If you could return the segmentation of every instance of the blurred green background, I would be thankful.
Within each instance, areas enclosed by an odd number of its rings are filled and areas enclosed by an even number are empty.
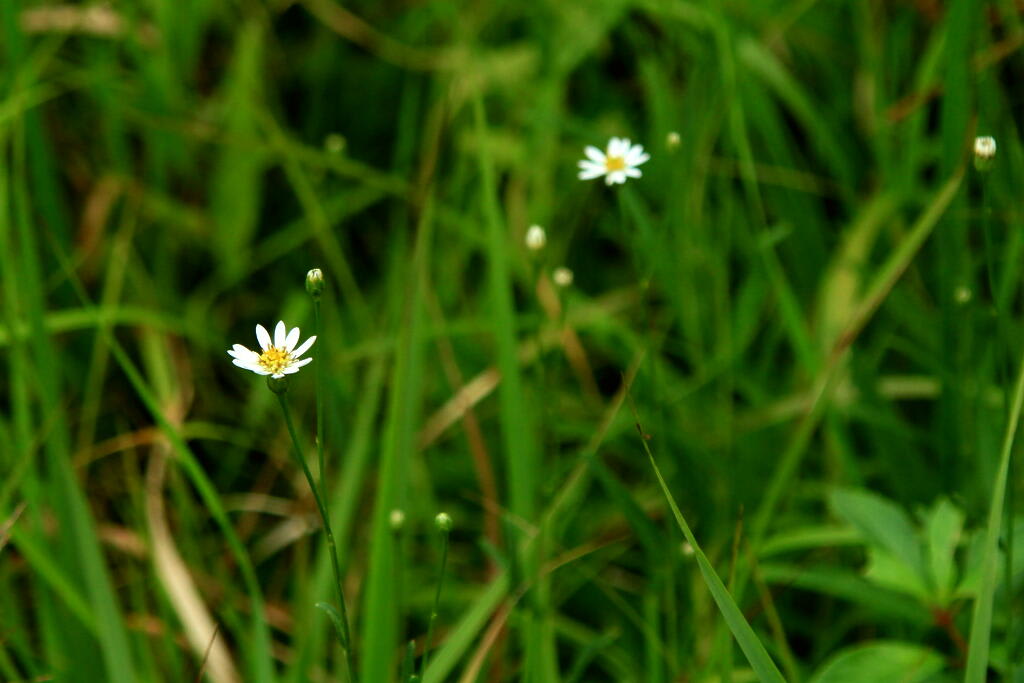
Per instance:
[[[312,493],[289,457],[289,436],[265,380],[229,364],[232,343],[255,347],[254,325],[314,327],[304,273],[320,266],[328,282],[314,363],[291,378],[289,397],[310,464],[315,462],[316,368],[324,373],[327,476],[361,682],[397,681],[409,645],[422,654],[443,551],[433,516],[445,510],[455,521],[426,682],[775,681],[758,649],[792,682],[1024,681],[1024,530],[1021,465],[1013,463],[1022,329],[1021,134],[1022,16],[1014,0],[760,0],[425,1],[183,0],[66,4],[14,0],[0,6],[0,679],[11,681],[345,681],[331,620],[313,605],[335,595]],[[641,177],[616,188],[575,178],[585,144],[603,148],[611,136],[628,137],[652,154]],[[970,162],[975,135],[994,135],[999,154],[985,171]],[[684,538],[645,451],[647,445],[698,545]],[[530,252],[523,239],[531,223],[546,227],[547,247]],[[554,268],[573,270],[571,286],[553,284]]]

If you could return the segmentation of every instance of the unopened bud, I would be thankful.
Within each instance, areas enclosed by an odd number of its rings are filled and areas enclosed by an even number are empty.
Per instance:
[[[543,227],[536,225],[531,225],[526,232],[525,242],[528,249],[532,251],[538,251],[546,246],[546,233]]]
[[[447,513],[441,512],[435,518],[435,524],[441,533],[446,533],[450,532],[452,525],[452,519]]]
[[[980,136],[975,138],[974,147],[974,160],[975,168],[980,171],[988,170],[991,166],[997,151],[997,147],[995,139],[990,136]]]
[[[398,532],[404,527],[405,519],[405,514],[403,510],[397,508],[390,511],[389,521],[392,531]]]
[[[339,154],[344,151],[346,144],[345,138],[341,135],[337,133],[331,133],[325,137],[324,146],[326,151],[332,154]]]
[[[315,268],[308,271],[305,284],[306,290],[314,299],[319,298],[323,291],[325,286],[323,273],[319,268]]]
[[[555,284],[560,287],[568,287],[573,283],[574,277],[573,271],[566,267],[562,266],[555,269],[552,275]]]
[[[666,146],[669,151],[673,151],[679,147],[681,143],[681,137],[679,133],[675,131],[672,131],[667,134],[666,139]]]

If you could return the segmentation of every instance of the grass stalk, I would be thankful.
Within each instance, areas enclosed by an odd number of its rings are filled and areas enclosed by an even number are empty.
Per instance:
[[[437,526],[442,536],[442,553],[439,568],[437,584],[429,619],[420,672],[422,678],[427,668],[429,652],[433,641],[433,633],[437,618],[442,588],[446,570],[450,537],[450,518],[443,513],[437,517]]]
[[[985,683],[988,668],[994,595],[996,587],[998,568],[998,544],[1014,442],[1024,400],[1024,355],[1022,355],[1001,449],[999,464],[991,494],[986,536],[984,540],[981,567],[981,579],[976,600],[973,607],[968,655],[964,679],[965,683]],[[1007,588],[1012,577],[1006,576]]]
[[[322,495],[302,454],[302,450],[295,430],[286,395],[287,391],[277,388],[273,390],[278,399],[292,443],[292,451],[293,457],[302,469],[315,500],[321,518],[335,577],[334,582],[341,612],[339,635],[345,654],[347,680],[355,682],[348,614],[342,581],[343,579],[338,559],[335,541],[328,513]],[[268,385],[275,380],[270,379]]]

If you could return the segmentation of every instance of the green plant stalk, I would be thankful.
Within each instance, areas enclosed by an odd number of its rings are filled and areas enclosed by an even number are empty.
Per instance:
[[[315,499],[322,521],[329,552],[335,577],[335,585],[342,617],[341,624],[342,646],[345,652],[345,657],[348,680],[355,682],[354,673],[355,669],[352,662],[351,640],[348,615],[342,582],[342,576],[337,557],[336,546],[330,523],[330,519],[322,497],[316,485],[311,472],[302,454],[300,445],[291,416],[285,392],[275,394],[278,398],[293,445],[293,456],[302,469]]]
[[[429,651],[432,644],[433,633],[438,614],[439,604],[446,567],[448,553],[450,532],[448,531],[442,531],[442,555],[440,564],[440,568],[436,590],[428,624],[427,635],[424,644],[424,650],[421,665],[420,674],[421,678],[424,676],[427,668]]]
[[[988,665],[993,602],[997,576],[997,549],[1014,440],[1024,401],[1024,356],[1022,356],[1001,451],[1000,461],[993,488],[988,519],[988,527],[984,542],[981,569],[981,582],[973,610],[964,683],[985,683]]]
[[[319,362],[316,367],[315,378],[317,425],[316,443],[318,460],[318,473],[320,481],[320,492],[324,502],[324,508],[329,517],[329,500],[325,467],[324,444],[323,380],[323,362]],[[319,296],[314,296],[313,300],[314,318],[314,333],[320,340],[322,331],[320,300]]]

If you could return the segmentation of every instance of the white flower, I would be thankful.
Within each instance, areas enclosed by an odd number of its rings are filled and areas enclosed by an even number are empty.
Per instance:
[[[995,139],[990,136],[980,136],[975,138],[974,147],[974,153],[976,157],[981,160],[990,160],[995,157],[997,148]]]
[[[553,271],[553,279],[556,285],[560,287],[567,287],[572,284],[574,277],[573,271],[566,267],[562,266],[557,268]]]
[[[287,331],[284,321],[279,321],[276,326],[273,341],[266,329],[261,325],[256,325],[256,336],[262,350],[260,354],[239,344],[234,344],[232,349],[226,352],[233,357],[233,364],[261,375],[270,375],[275,378],[281,378],[288,374],[296,373],[300,368],[313,360],[312,358],[299,359],[315,342],[317,336],[312,336],[296,349],[301,331],[297,327]]]
[[[546,233],[543,227],[536,225],[531,225],[528,229],[525,236],[525,241],[527,248],[533,251],[538,251],[546,245]]]
[[[578,177],[582,180],[588,180],[604,176],[607,185],[625,183],[627,177],[639,178],[642,174],[637,167],[649,160],[650,156],[644,152],[642,145],[632,145],[629,139],[612,137],[608,143],[606,153],[593,146],[587,146],[584,151],[588,159],[582,160],[578,163],[580,170]]]

